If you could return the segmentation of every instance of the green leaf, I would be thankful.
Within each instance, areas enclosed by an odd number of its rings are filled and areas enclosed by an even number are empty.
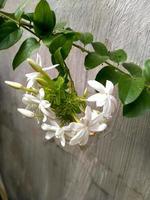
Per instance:
[[[145,76],[146,81],[150,82],[150,59],[146,61],[144,65],[143,74],[144,78]]]
[[[28,58],[29,58],[34,51],[40,47],[40,43],[34,38],[29,38],[27,39],[23,42],[16,55],[13,61],[13,69],[16,69],[18,66],[19,65],[23,62]]]
[[[10,47],[13,45],[21,38],[22,34],[22,30],[19,28],[18,28],[16,24],[12,22],[5,22],[7,23],[3,23],[0,27],[0,50],[9,48]]]
[[[145,79],[143,78],[138,77],[136,78],[131,78],[127,76],[124,75],[119,81],[119,97],[123,104],[125,104],[125,105],[130,103],[136,100],[143,90],[144,89]]]
[[[141,67],[133,63],[124,63],[122,64],[123,66],[132,76],[137,77],[141,77],[142,75],[142,69],[140,68]]]
[[[61,48],[60,48],[58,49],[57,50],[54,54],[53,56],[52,54],[52,63],[55,64],[59,64],[59,67],[58,65],[57,69],[62,77],[63,76],[66,74],[64,68],[65,70],[65,65],[61,52]]]
[[[22,16],[22,18],[28,21],[33,22],[33,19],[34,13],[24,13]]]
[[[123,73],[122,73],[118,70],[113,67],[109,66],[105,66],[107,67],[102,68],[98,73],[96,76],[96,80],[99,82],[100,82],[104,85],[105,85],[107,80],[111,80],[109,81],[113,82],[113,84],[117,84],[119,81],[119,80],[123,75]]]
[[[149,91],[146,89],[144,89],[140,95],[135,101],[130,104],[124,106],[123,109],[123,115],[127,117],[136,117],[143,114],[148,111],[150,111],[150,91]]]
[[[93,35],[91,33],[85,32],[87,33],[80,33],[80,41],[85,45],[86,45],[92,42],[93,40]]]
[[[40,2],[38,4],[35,9],[34,16],[34,29],[37,34],[42,37],[44,37],[52,33],[53,30],[56,22],[55,13],[52,11],[51,10],[49,5],[47,1],[45,0],[40,0]]]
[[[62,45],[61,52],[63,59],[66,59],[72,47],[73,41],[72,39],[68,40],[67,40],[63,46]]]
[[[64,44],[67,40],[66,36],[62,34],[59,35],[54,37],[51,41],[50,46],[49,44],[49,49],[52,55],[53,54],[54,54],[56,50],[64,45]]]
[[[101,56],[98,54],[94,52],[92,52],[88,54],[85,58],[85,63],[84,63],[86,67],[86,69],[92,69],[101,64],[105,62],[108,58],[107,56]]]
[[[28,4],[30,0],[24,0],[19,6],[15,12],[15,18],[18,20],[20,20],[24,12],[24,10],[27,4]]]
[[[112,52],[110,52],[110,60],[111,60],[117,63],[124,62],[127,60],[127,56],[126,52],[122,49],[118,49],[120,50],[116,50]]]
[[[99,42],[93,42],[92,45],[96,53],[100,54],[102,56],[108,56],[108,51],[106,47],[103,43]]]
[[[7,0],[0,0],[0,9],[4,7],[5,5]]]

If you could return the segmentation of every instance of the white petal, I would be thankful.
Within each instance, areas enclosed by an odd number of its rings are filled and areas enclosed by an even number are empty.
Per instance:
[[[42,100],[40,104],[45,108],[49,108],[51,104],[46,100]]]
[[[91,87],[103,94],[104,92],[105,94],[105,89],[104,85],[103,85],[97,81],[93,80],[89,80],[88,83]]]
[[[60,65],[58,64],[54,64],[56,65],[53,65],[49,67],[41,68],[44,70],[42,71],[47,71],[55,68]]]
[[[80,144],[82,146],[87,144],[89,138],[89,134],[85,134],[85,136],[81,139]]]
[[[47,131],[56,131],[57,129],[57,127],[56,126],[52,126],[48,124],[44,123],[41,125],[42,130]]]
[[[43,114],[52,119],[55,119],[55,115],[54,112],[52,112],[49,108],[48,110],[44,108],[45,107],[40,104],[39,105],[39,108]]]
[[[112,108],[112,106],[110,98],[107,98],[105,102],[105,104],[103,108],[103,113],[104,117],[109,118],[111,118]]]
[[[52,139],[55,135],[53,132],[47,132],[45,136],[45,139],[48,140]]]
[[[31,88],[34,84],[36,82],[32,79],[30,80],[29,80],[27,84],[27,88]]]
[[[47,121],[47,116],[45,114],[42,121],[45,122]]]
[[[45,95],[44,89],[42,87],[39,91],[40,100],[41,99],[43,99]]]
[[[65,147],[65,143],[66,143],[64,135],[60,138],[61,145],[64,147]]]
[[[105,103],[106,96],[107,95],[98,93],[96,94],[95,94],[91,96],[87,99],[87,101],[92,102],[96,102],[97,107],[100,107],[104,105]]]
[[[114,108],[112,112],[114,112],[117,107],[117,101],[115,97],[114,96],[110,96],[111,102],[114,106]]]
[[[58,139],[59,138],[64,134],[64,132],[63,128],[57,128],[55,135]]]
[[[30,80],[31,79],[35,79],[36,78],[41,74],[38,72],[31,72],[33,73],[27,73],[25,76]]]
[[[27,100],[28,99],[29,102],[39,103],[40,102],[37,97],[34,96],[29,94],[24,94],[24,96]]]
[[[90,106],[86,106],[85,113],[85,119],[88,121],[90,121],[92,116],[92,111]]]
[[[37,52],[36,63],[41,66],[42,66],[42,61],[41,57]]]
[[[81,139],[84,135],[85,133],[86,135],[86,130],[83,129],[78,132],[77,133],[70,141],[69,144],[71,145],[75,145],[80,143]]]
[[[114,86],[112,82],[108,80],[106,82],[106,89],[105,90],[107,94],[112,94],[114,89]]]
[[[100,132],[104,131],[107,127],[107,124],[105,123],[103,123],[98,126],[91,129],[92,132]]]
[[[33,118],[34,117],[34,113],[26,109],[19,108],[17,109],[18,111],[19,112],[23,115],[29,118]]]
[[[76,131],[80,130],[83,126],[83,124],[74,122],[70,123],[68,126],[64,127],[65,129],[65,131]]]

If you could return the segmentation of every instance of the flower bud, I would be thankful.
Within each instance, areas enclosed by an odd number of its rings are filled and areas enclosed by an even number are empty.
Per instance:
[[[9,81],[5,81],[5,85],[6,84],[11,87],[17,89],[22,89],[23,86],[21,86],[23,85],[17,82]]]
[[[31,118],[35,117],[34,116],[34,113],[33,112],[26,109],[19,108],[17,109],[18,111],[19,112],[26,117]]]

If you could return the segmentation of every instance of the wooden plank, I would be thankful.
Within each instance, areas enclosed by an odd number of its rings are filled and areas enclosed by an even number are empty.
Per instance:
[[[107,132],[107,136],[99,135],[91,138],[87,146],[82,148],[78,147],[66,147],[63,149],[54,143],[45,143],[43,139],[44,135],[39,129],[35,123],[27,119],[22,119],[15,109],[20,106],[21,95],[5,86],[3,82],[5,80],[25,81],[23,74],[31,69],[25,64],[13,73],[11,66],[11,61],[19,45],[14,45],[16,46],[0,54],[0,61],[1,69],[0,78],[1,82],[0,105],[0,121],[1,125],[0,132],[0,157],[1,161],[0,168],[3,179],[10,199],[19,200],[42,200],[113,200],[150,200],[150,161],[149,157],[150,149],[150,139],[149,134],[150,130],[149,115],[145,115],[137,119],[128,120],[121,116],[121,107],[117,112]],[[49,0],[56,11],[59,19],[68,21],[68,25],[80,31],[88,31],[93,32],[96,40],[105,41],[110,49],[121,48],[125,48],[129,54],[129,60],[136,61],[142,63],[150,54],[149,26],[150,12],[150,2],[146,0],[137,0],[133,1],[127,0],[60,0]],[[87,79],[94,79],[97,70],[92,70],[87,73],[83,67],[83,63],[84,59],[79,50],[73,49],[71,56],[67,61],[76,84],[77,90],[81,94],[86,86]],[[49,52],[43,47],[39,50],[42,55],[44,65],[50,65]],[[12,1],[8,0],[7,9],[12,11],[20,1],[18,0]],[[37,1],[32,1],[32,8]],[[52,72],[54,76],[57,72]]]

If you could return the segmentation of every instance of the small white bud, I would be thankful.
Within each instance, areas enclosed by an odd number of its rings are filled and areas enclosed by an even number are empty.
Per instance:
[[[17,82],[9,81],[5,81],[5,85],[6,84],[11,87],[17,89],[21,89],[23,87],[22,84],[21,84]]]
[[[19,112],[26,117],[31,118],[35,117],[34,116],[34,113],[33,112],[26,109],[19,108],[17,109],[18,111]]]

